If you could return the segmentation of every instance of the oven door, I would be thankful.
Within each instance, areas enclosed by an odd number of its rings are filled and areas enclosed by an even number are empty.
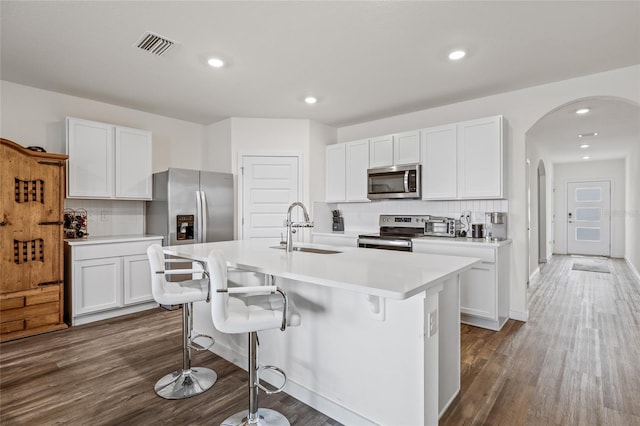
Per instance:
[[[412,241],[409,239],[388,239],[365,237],[358,237],[358,247],[364,248],[383,249],[388,250],[403,251],[412,252]]]

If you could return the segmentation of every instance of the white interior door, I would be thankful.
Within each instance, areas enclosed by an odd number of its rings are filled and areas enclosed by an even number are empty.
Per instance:
[[[241,168],[240,172],[242,176],[241,193],[241,209],[240,226],[242,239],[269,238],[280,238],[286,229],[283,224],[286,219],[287,210],[291,203],[302,200],[301,187],[299,180],[299,156],[261,156],[243,155],[241,161]],[[299,209],[294,209],[295,219],[298,220]]]
[[[567,182],[567,245],[569,254],[610,256],[610,232],[611,190],[609,181],[591,181],[589,182]]]

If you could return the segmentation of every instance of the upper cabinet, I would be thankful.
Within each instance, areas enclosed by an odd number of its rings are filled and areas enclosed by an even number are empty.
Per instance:
[[[73,118],[66,118],[67,151],[69,158],[67,165],[67,198],[123,199],[138,200],[148,200],[152,198],[152,134],[147,131]]]
[[[367,170],[369,167],[369,140],[361,140],[351,142],[338,144],[327,146],[326,151],[326,202],[369,201],[367,197]]]
[[[499,116],[485,118],[422,130],[423,199],[427,200],[505,198],[504,169],[503,117]]]
[[[420,131],[411,131],[402,133],[373,138],[370,140],[369,153],[369,164],[371,168],[383,167],[396,165],[413,164],[420,162]]]

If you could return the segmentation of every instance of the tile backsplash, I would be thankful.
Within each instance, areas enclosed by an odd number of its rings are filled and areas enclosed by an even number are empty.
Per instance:
[[[81,208],[87,210],[88,216],[87,233],[91,236],[130,235],[139,234],[144,234],[145,228],[144,218],[145,212],[145,201],[103,200],[89,200],[65,199],[65,208],[73,209],[77,209]]]
[[[379,229],[378,219],[381,214],[412,215],[429,215],[450,217],[458,219],[463,212],[470,212],[471,218],[471,223],[484,223],[485,212],[499,211],[508,213],[508,200],[464,200],[442,201],[404,200],[384,200],[365,203],[347,203],[325,204],[329,207],[322,208],[322,203],[314,203],[314,210],[315,232],[331,232],[330,210],[336,208],[340,210],[344,219],[345,233],[364,232],[375,232]],[[320,219],[318,214],[323,215]],[[324,218],[325,214],[329,217]]]

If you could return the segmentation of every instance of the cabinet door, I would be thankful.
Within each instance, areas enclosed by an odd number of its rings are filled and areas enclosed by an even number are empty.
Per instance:
[[[415,164],[420,162],[420,131],[412,131],[394,135],[394,165]]]
[[[369,140],[363,140],[346,143],[346,201],[369,201],[367,197],[367,170],[369,167]]]
[[[460,309],[462,313],[490,319],[496,319],[496,277],[495,264],[482,262],[483,263],[462,274],[460,282]]]
[[[458,183],[458,198],[503,198],[503,165],[502,116],[488,118],[464,122],[457,124],[457,141],[458,167],[457,171]]]
[[[138,199],[152,199],[152,137],[151,133],[147,131],[116,126],[115,131],[115,198]]]
[[[393,143],[394,139],[392,135],[390,135],[370,139],[370,157],[369,164],[371,168],[390,166],[393,165],[394,160],[393,155]]]
[[[136,255],[134,256],[127,256],[123,257],[124,280],[124,305],[146,302],[154,300],[151,287],[151,276],[148,258],[146,255]]]
[[[344,143],[327,146],[326,151],[325,193],[327,202],[342,202],[346,200],[346,145]]]
[[[426,200],[433,200],[454,199],[457,195],[457,162],[456,158],[457,154],[456,125],[446,125],[422,130],[422,198]]]
[[[104,258],[76,261],[74,265],[73,289],[74,293],[74,316],[115,308],[122,306],[122,290],[123,286],[122,275],[122,257],[113,257],[111,258]]]
[[[67,117],[67,153],[69,157],[67,164],[67,198],[112,198],[114,193],[114,150],[113,129],[112,125]]]

